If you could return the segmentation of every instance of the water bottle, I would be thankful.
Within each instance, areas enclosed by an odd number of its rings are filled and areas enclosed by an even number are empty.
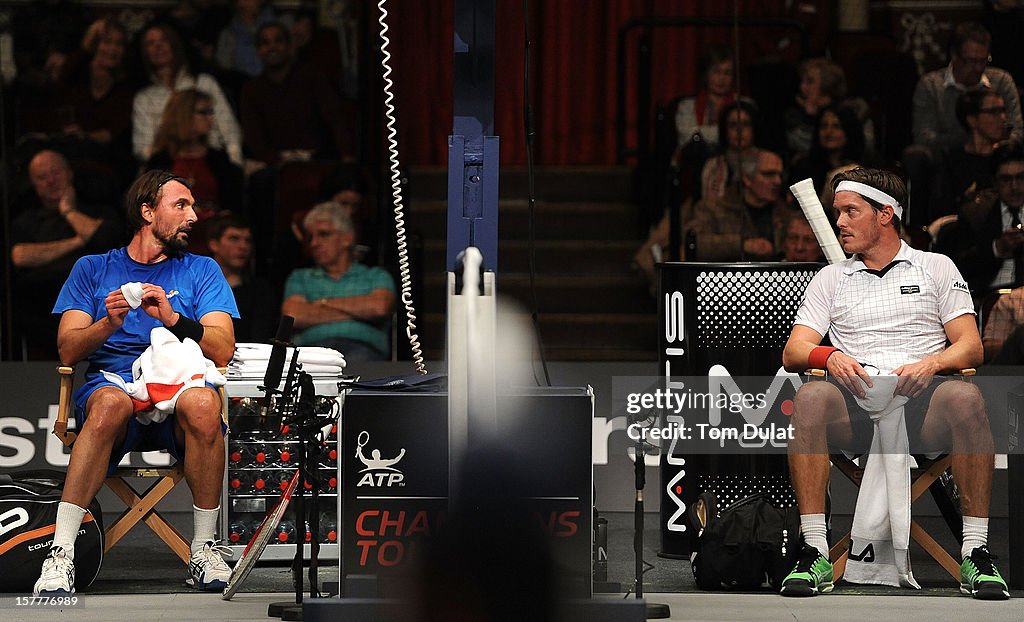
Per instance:
[[[252,462],[256,466],[268,466],[273,463],[276,454],[265,443],[261,443],[252,446],[253,458]]]
[[[296,529],[294,523],[287,519],[282,519],[275,529],[275,536],[278,543],[294,543],[296,536]]]
[[[248,543],[251,538],[252,534],[251,528],[246,522],[239,519],[235,519],[230,523],[228,535],[229,541],[233,544],[243,545]]]
[[[290,444],[281,444],[276,447],[276,452],[277,462],[283,466],[292,466],[297,462],[299,455],[298,457],[297,447],[294,447]]]
[[[328,543],[337,543],[338,537],[336,522],[334,514],[330,512],[322,512],[320,515],[320,532],[321,542]]]
[[[247,444],[241,443],[231,443],[231,447],[228,456],[230,467],[235,468],[249,466],[253,458],[251,449]]]

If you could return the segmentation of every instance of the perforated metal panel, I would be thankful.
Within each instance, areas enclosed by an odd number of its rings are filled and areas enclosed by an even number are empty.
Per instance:
[[[815,274],[814,269],[770,272],[705,271],[698,274],[696,279],[698,328],[697,337],[699,347],[715,348],[779,347],[787,341],[797,309],[803,298],[803,293]]]

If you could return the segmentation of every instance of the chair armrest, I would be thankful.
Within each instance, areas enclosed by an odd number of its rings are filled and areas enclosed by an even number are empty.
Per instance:
[[[71,446],[77,437],[76,433],[67,431],[70,414],[73,407],[72,398],[74,379],[74,367],[61,366],[57,368],[59,379],[58,412],[53,429],[53,434],[66,446]]]

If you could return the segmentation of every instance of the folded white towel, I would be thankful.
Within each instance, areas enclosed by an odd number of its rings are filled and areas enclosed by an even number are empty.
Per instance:
[[[874,424],[874,432],[858,495],[851,534],[850,556],[844,577],[849,582],[920,588],[912,573],[909,556],[910,525],[911,517],[909,443],[905,424],[904,407],[908,397],[894,395],[899,377],[891,374],[872,377],[873,388],[866,388],[866,397],[856,400],[869,414]],[[879,370],[866,367],[870,373],[877,374]]]
[[[305,364],[317,364],[344,367],[346,362],[343,354],[335,349],[322,347],[304,346],[299,348],[298,362]],[[232,362],[241,364],[263,362],[265,368],[265,362],[269,360],[272,350],[272,346],[268,344],[254,343],[237,343]],[[294,348],[287,348],[286,355],[286,361],[290,361]]]

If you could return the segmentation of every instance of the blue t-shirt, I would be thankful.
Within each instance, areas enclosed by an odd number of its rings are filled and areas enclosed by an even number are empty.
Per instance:
[[[232,292],[218,265],[212,258],[187,253],[155,264],[142,264],[128,257],[127,249],[122,247],[103,254],[82,257],[76,262],[58,297],[53,310],[54,315],[74,308],[87,313],[95,321],[106,316],[105,300],[108,293],[130,282],[150,283],[164,288],[173,309],[188,318],[198,321],[209,312],[222,311],[237,319],[238,313]],[[100,370],[130,374],[131,364],[150,346],[150,331],[162,324],[139,308],[129,311],[122,326],[116,331],[90,356],[87,377],[98,374]]]

